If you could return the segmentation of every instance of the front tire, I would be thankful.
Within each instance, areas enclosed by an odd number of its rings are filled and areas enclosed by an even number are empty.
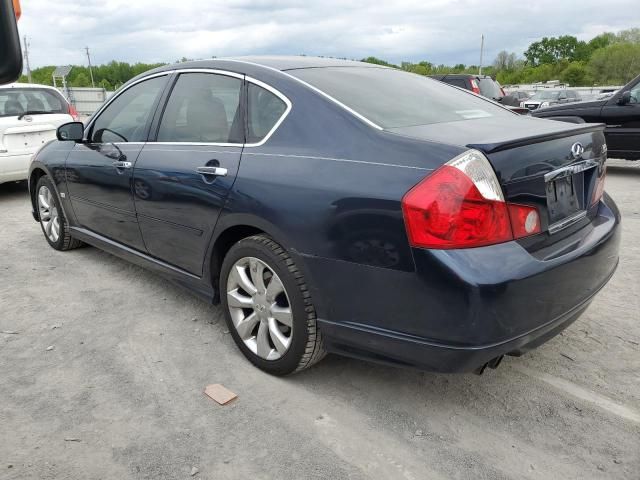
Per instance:
[[[315,311],[308,288],[301,273],[283,248],[266,235],[257,235],[241,240],[231,247],[223,262],[220,278],[221,300],[229,330],[241,351],[258,368],[275,375],[286,375],[306,369],[323,358],[325,353],[321,332],[318,328]]]
[[[70,250],[78,247],[82,245],[81,241],[74,238],[70,235],[68,223],[65,217],[55,190],[49,177],[45,175],[38,180],[35,192],[38,216],[42,230],[46,240],[52,248],[62,251]]]

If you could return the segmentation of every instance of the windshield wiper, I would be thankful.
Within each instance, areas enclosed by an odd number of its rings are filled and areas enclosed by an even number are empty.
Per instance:
[[[18,116],[18,120],[24,119],[23,118],[23,117],[32,115],[49,114],[54,114],[59,112],[47,111],[38,111],[34,110],[32,111],[27,111]]]

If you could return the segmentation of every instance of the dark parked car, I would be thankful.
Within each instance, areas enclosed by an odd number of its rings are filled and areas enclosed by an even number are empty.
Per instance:
[[[58,129],[58,140],[44,146],[31,162],[29,185],[35,219],[40,222],[46,241],[56,250],[69,250],[85,242],[159,272],[211,302],[221,302],[235,343],[251,362],[272,374],[287,374],[309,367],[329,351],[366,359],[445,372],[480,370],[497,365],[504,354],[519,355],[556,335],[578,317],[609,279],[618,264],[619,214],[614,202],[603,192],[606,151],[602,126],[554,122],[516,115],[490,101],[418,75],[370,64],[306,57],[268,57],[190,62],[153,70],[128,82],[86,124],[70,123]]]
[[[496,101],[500,101],[505,95],[504,91],[498,82],[489,76],[483,75],[461,74],[442,74],[438,75],[430,75],[430,77],[445,83],[459,87],[473,92]]]
[[[530,96],[527,92],[523,91],[514,91],[509,93],[500,100],[502,104],[507,106],[520,107],[522,103],[530,98]]]
[[[540,90],[535,92],[532,96],[521,103],[522,106],[530,110],[534,110],[541,109],[560,104],[564,104],[574,102],[578,102],[582,100],[579,93],[571,90]]]
[[[559,105],[535,112],[534,116],[575,123],[590,122],[606,124],[605,135],[609,152],[609,156],[616,158],[622,158],[630,160],[640,160],[640,75],[619,90],[611,97],[603,99],[566,105]]]

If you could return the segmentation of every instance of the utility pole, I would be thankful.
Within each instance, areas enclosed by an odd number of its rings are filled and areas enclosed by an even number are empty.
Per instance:
[[[26,34],[24,37],[24,57],[26,65],[27,75],[29,84],[30,83],[32,83],[32,78],[29,60],[29,45],[28,40]]]
[[[481,41],[480,58],[479,71],[479,75],[483,74],[482,73],[483,58],[484,40],[484,36],[482,33],[481,37]]]
[[[94,76],[93,78],[92,68],[89,50],[89,46],[85,47],[85,48],[88,61],[88,65],[90,74],[92,87],[94,87],[95,89]]]

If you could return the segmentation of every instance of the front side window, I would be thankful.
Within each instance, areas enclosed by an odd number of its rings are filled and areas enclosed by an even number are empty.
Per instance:
[[[255,84],[249,84],[248,89],[248,143],[255,143],[259,142],[266,137],[280,119],[285,112],[287,107],[286,103],[273,93]]]
[[[91,136],[91,141],[97,143],[120,142],[139,142],[146,141],[146,126],[153,112],[153,108],[157,99],[161,93],[166,81],[166,76],[160,76],[141,82],[127,89],[105,108],[93,124]]]
[[[240,108],[240,96],[242,85],[242,80],[234,77],[210,73],[186,73],[180,75],[174,87],[166,107],[160,124],[157,138],[157,142],[216,143],[243,143],[243,126]]]
[[[640,83],[637,83],[630,91],[630,103],[635,104],[639,104],[640,102]]]

